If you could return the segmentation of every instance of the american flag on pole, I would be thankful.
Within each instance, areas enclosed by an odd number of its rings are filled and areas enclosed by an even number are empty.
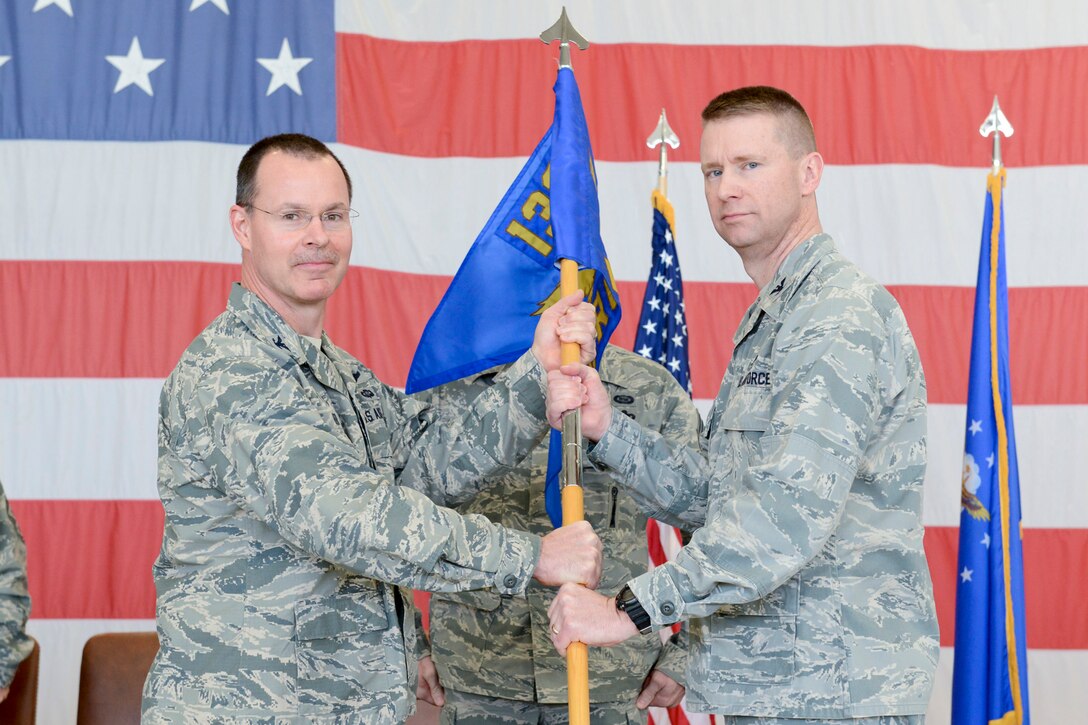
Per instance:
[[[635,352],[666,367],[688,393],[692,393],[688,348],[688,330],[681,272],[675,244],[675,215],[672,205],[664,195],[655,189],[652,196],[653,213],[651,270],[647,284],[634,345]]]
[[[656,189],[652,195],[653,219],[651,245],[651,265],[633,349],[640,355],[662,364],[690,394],[692,390],[688,350],[688,330],[680,265],[675,243],[675,213],[668,199]],[[670,559],[682,545],[679,530],[649,518],[646,532],[649,546],[650,564],[655,567]],[[657,725],[691,723],[714,723],[714,716],[687,713],[682,704],[667,711],[657,707],[651,710],[651,721]],[[680,628],[674,624],[673,632]]]

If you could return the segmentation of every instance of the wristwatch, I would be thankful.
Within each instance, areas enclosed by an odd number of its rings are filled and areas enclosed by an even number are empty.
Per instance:
[[[652,631],[652,623],[649,615],[635,596],[629,586],[625,585],[616,596],[616,606],[618,610],[626,613],[641,634],[645,635]]]

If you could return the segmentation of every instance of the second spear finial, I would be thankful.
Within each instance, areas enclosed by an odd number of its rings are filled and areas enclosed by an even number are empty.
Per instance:
[[[999,106],[998,99],[995,95],[991,111],[980,127],[979,132],[984,138],[993,135],[993,145],[992,160],[994,173],[1001,169],[1002,164],[1000,145],[1001,136],[1011,137],[1015,131]]]
[[[648,138],[645,144],[652,149],[660,145],[659,158],[658,185],[662,195],[667,193],[666,183],[667,173],[667,148],[677,148],[681,142],[668,124],[665,109],[662,109],[657,126]]]

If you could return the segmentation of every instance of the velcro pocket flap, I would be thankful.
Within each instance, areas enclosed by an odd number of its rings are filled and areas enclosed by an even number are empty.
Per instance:
[[[295,625],[296,635],[299,640],[326,639],[348,634],[389,629],[390,624],[381,597],[380,589],[367,593],[339,594],[328,597],[301,601],[295,606]]]

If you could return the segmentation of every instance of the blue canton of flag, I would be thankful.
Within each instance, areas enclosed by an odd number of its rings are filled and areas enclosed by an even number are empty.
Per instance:
[[[652,200],[654,211],[651,270],[644,297],[634,349],[636,353],[664,365],[688,392],[692,393],[688,349],[688,333],[680,267],[674,240],[675,226],[673,209],[670,202],[658,191],[654,191]]]
[[[621,316],[619,299],[599,230],[599,206],[592,152],[580,96],[572,70],[560,68],[554,88],[556,103],[553,123],[475,241],[424,330],[409,371],[406,390],[411,393],[458,379],[516,359],[531,346],[538,315],[559,298],[558,260],[571,259],[579,263],[578,285],[597,309],[598,361]],[[558,433],[552,432],[545,503],[554,525],[561,525],[561,506],[557,480],[561,448]]]
[[[5,23],[0,23],[0,138],[145,141],[186,140],[249,144],[262,137],[287,130],[306,133],[326,141],[336,141],[335,25],[333,4],[324,0],[263,0],[259,3],[234,0],[194,0],[190,2],[146,2],[142,0],[41,0],[34,2],[20,0],[4,12]]]
[[[962,476],[952,707],[953,725],[1022,724],[1030,723],[1027,670],[1020,497],[1009,370],[1008,309],[1005,263],[1002,193],[1005,177],[1004,170],[989,177],[977,283],[970,367],[964,462]]]

